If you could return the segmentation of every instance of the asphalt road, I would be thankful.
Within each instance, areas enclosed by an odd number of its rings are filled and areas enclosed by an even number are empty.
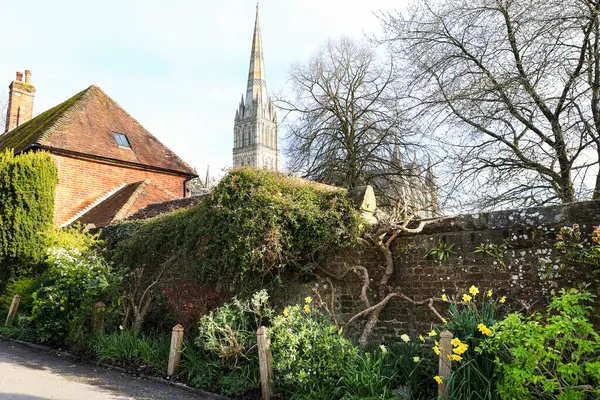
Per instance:
[[[115,371],[76,361],[72,359],[11,342],[0,340],[0,400],[46,400],[50,399],[71,400],[153,399],[160,400],[208,400],[209,398],[175,387],[135,377]]]

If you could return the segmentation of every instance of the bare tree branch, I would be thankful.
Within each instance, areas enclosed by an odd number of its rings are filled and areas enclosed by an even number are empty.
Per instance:
[[[444,188],[477,199],[477,207],[525,206],[574,201],[582,196],[600,198],[600,179],[598,173],[600,134],[600,67],[598,51],[600,0],[534,0],[525,2],[502,0],[444,1],[418,0],[408,13],[384,12],[378,15],[386,33],[379,42],[388,44],[397,64],[402,67],[402,105],[413,118],[418,119],[446,155]]]

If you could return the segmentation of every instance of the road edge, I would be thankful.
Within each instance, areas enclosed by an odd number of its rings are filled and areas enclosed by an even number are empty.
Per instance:
[[[129,371],[121,367],[108,364],[98,361],[93,361],[78,357],[67,351],[54,348],[50,346],[43,345],[10,338],[0,334],[0,340],[12,342],[28,347],[53,354],[70,358],[74,360],[88,364],[102,367],[106,369],[119,371],[128,375],[135,376],[169,386],[171,386],[215,400],[231,400],[230,398],[213,393],[204,391],[200,389],[194,388],[179,382],[170,381],[170,380],[143,374],[134,375]]]

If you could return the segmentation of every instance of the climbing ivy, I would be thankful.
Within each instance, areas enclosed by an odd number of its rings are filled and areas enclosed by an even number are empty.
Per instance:
[[[118,232],[129,232],[129,237],[115,242],[107,237],[107,243],[115,243],[115,261],[131,268],[160,269],[166,278],[169,271],[176,270],[179,275],[187,273],[197,278],[203,284],[213,285],[238,292],[262,284],[279,280],[284,273],[289,276],[312,272],[319,258],[331,249],[352,245],[358,235],[359,219],[345,190],[321,186],[282,174],[242,167],[229,173],[203,202],[193,208],[172,213],[126,229],[112,228],[105,232],[105,236]]]

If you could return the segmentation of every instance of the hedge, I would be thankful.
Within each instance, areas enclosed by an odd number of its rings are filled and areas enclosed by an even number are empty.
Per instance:
[[[24,275],[30,267],[43,261],[46,251],[45,239],[41,233],[49,231],[53,225],[55,187],[57,183],[57,170],[49,154],[42,152],[31,152],[15,155],[12,150],[7,150],[0,154],[0,281],[5,280],[11,272]]]

